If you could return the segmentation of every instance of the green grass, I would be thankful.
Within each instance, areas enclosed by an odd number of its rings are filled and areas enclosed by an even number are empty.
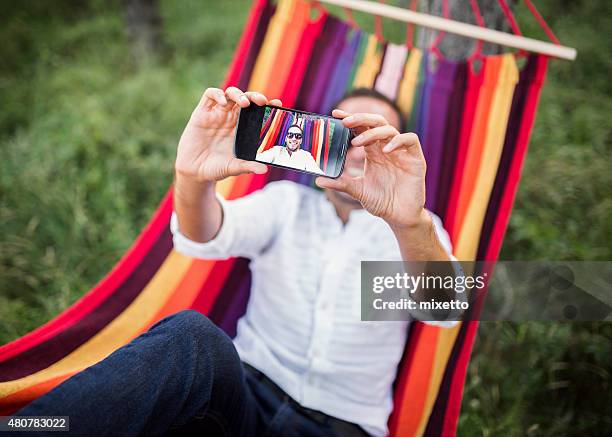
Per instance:
[[[177,137],[204,88],[222,81],[248,11],[246,1],[161,1],[166,46],[162,54],[138,68],[130,58],[119,4],[93,0],[80,5],[68,0],[49,2],[3,2],[0,18],[0,257],[0,344],[9,341],[44,323],[76,300],[107,272],[136,237],[170,184]],[[515,208],[501,255],[502,259],[608,260],[612,259],[611,145],[612,83],[610,79],[612,52],[607,33],[612,26],[610,2],[585,0],[578,2],[543,0],[537,4],[563,42],[579,49],[577,62],[552,61],[543,94]],[[603,435],[612,433],[611,399],[612,331],[610,324],[482,323],[469,369],[458,435],[511,436]],[[519,22],[527,35],[543,36],[523,6],[518,9]],[[403,29],[398,24],[386,23],[385,34],[400,42]],[[371,29],[371,18],[359,17],[360,22]]]
[[[3,108],[0,118],[2,158],[0,162],[0,342],[6,342],[25,333],[65,308],[105,274],[131,243],[148,219],[171,182],[176,142],[191,111],[206,85],[221,83],[248,10],[233,4],[192,2],[189,8],[176,7],[171,1],[164,4],[167,52],[139,69],[130,61],[120,10],[101,3],[91,3],[86,9],[75,12],[67,1],[47,10],[37,2],[30,6],[44,10],[18,9],[0,32],[10,63],[0,74]]]

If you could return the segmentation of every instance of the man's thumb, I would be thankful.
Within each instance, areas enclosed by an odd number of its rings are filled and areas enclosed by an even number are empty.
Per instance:
[[[247,161],[234,158],[230,163],[228,169],[229,175],[234,176],[247,173],[263,174],[267,172],[267,167],[265,164],[253,161]]]
[[[326,188],[335,190],[343,192],[351,196],[357,200],[360,200],[361,187],[362,181],[360,178],[351,178],[347,176],[343,175],[336,179],[321,177],[317,177],[315,181],[316,185],[322,188]]]

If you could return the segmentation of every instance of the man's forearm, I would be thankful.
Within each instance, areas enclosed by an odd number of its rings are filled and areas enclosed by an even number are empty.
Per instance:
[[[430,215],[427,211],[423,210],[422,218],[419,222],[410,226],[399,227],[395,226],[391,226],[397,240],[403,261],[450,261],[450,257],[447,253],[437,237],[433,221]]]
[[[202,243],[212,240],[218,233],[223,220],[223,215],[222,208],[215,194],[215,182],[197,182],[177,174],[175,179],[174,188],[174,208],[178,218],[180,232],[191,240]]]
[[[446,268],[453,270],[450,264],[437,262],[447,262],[451,260],[448,254],[438,239],[433,221],[430,215],[427,211],[423,210],[422,219],[415,224],[410,226],[400,227],[391,226],[399,245],[403,261],[416,263],[407,267],[412,275],[418,276],[422,274],[429,275],[438,275]],[[412,299],[419,302],[435,297],[443,301],[450,300],[454,295],[442,291],[430,290],[426,293],[421,287],[412,294]]]

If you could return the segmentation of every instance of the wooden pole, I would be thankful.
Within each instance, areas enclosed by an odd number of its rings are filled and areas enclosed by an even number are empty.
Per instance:
[[[366,0],[318,0],[321,2],[347,8],[354,10],[410,23],[435,30],[441,30],[450,33],[500,45],[542,54],[561,59],[575,60],[577,54],[576,49],[521,36],[511,34],[470,24],[421,13],[381,3],[377,3]]]

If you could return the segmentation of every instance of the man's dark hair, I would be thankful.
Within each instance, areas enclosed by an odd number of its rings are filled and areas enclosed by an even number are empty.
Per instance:
[[[351,98],[364,97],[374,98],[383,102],[390,106],[394,110],[398,116],[400,121],[400,131],[406,128],[406,121],[399,107],[396,102],[392,100],[385,95],[378,91],[374,89],[360,87],[353,89],[347,93],[338,101],[336,103],[332,108],[336,108],[343,102]]]

